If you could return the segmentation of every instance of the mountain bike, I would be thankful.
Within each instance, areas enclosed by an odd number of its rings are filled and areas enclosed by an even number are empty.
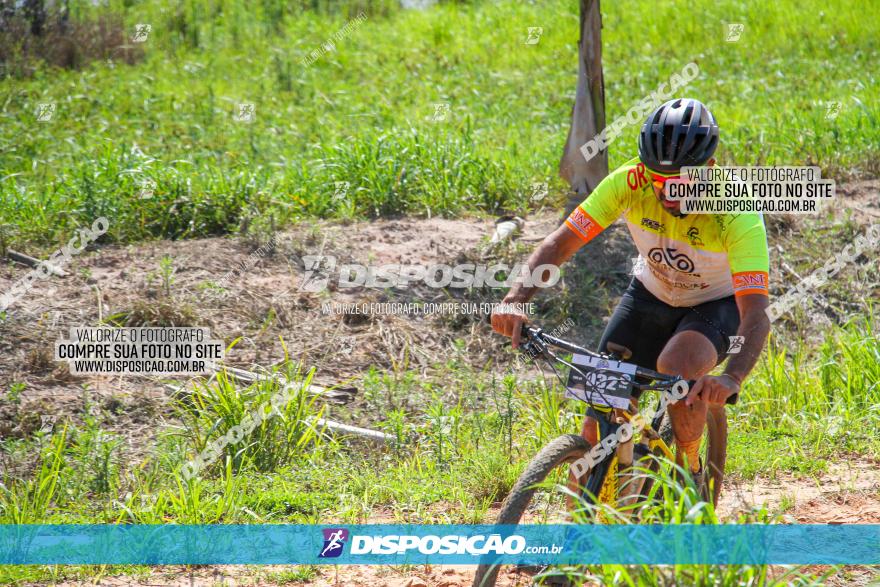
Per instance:
[[[504,501],[495,524],[516,526],[529,508],[538,487],[558,468],[571,466],[568,483],[587,504],[609,504],[633,512],[651,496],[652,476],[638,471],[659,472],[662,457],[674,461],[674,455],[670,447],[673,439],[671,424],[665,406],[684,397],[694,382],[623,362],[618,355],[597,353],[546,333],[540,328],[523,324],[520,349],[532,359],[545,361],[566,388],[566,396],[587,403],[587,415],[597,421],[599,442],[595,448],[579,434],[563,434],[550,442],[531,460]],[[710,410],[700,456],[702,467],[694,479],[704,499],[718,502],[726,457],[726,416],[722,407],[716,414]],[[500,569],[499,565],[486,563],[478,566],[472,587],[493,587]],[[637,414],[639,397],[648,390],[662,393],[657,408],[649,421]],[[557,369],[558,365],[569,368],[569,380],[564,381]],[[559,356],[553,348],[572,354],[571,361]]]

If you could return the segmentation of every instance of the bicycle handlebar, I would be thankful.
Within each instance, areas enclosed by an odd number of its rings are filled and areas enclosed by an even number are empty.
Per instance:
[[[521,338],[526,341],[521,347],[525,353],[534,356],[539,354],[547,358],[553,358],[546,348],[549,345],[571,353],[585,355],[610,360],[620,361],[621,359],[615,356],[596,352],[548,334],[539,327],[531,326],[527,323],[523,323],[521,327]],[[681,377],[660,373],[656,371],[638,366],[636,366],[635,377],[652,382],[657,382],[653,385],[633,382],[634,386],[642,390],[668,388],[683,379]],[[686,380],[689,389],[693,387],[697,380]],[[487,323],[491,324],[491,314],[485,317]],[[534,355],[530,349],[534,349]]]
[[[523,324],[521,333],[526,342],[526,347],[532,345],[541,355],[548,356],[546,346],[549,345],[561,349],[567,352],[605,359],[619,361],[619,357],[595,352],[575,344],[547,334],[541,328]],[[673,385],[682,379],[682,377],[665,374],[638,366],[636,366],[635,377],[652,382],[660,383],[659,387],[667,387]],[[633,383],[637,388],[650,389],[658,387],[657,385]],[[693,386],[695,381],[687,381],[689,388]],[[525,352],[530,352],[527,348]]]

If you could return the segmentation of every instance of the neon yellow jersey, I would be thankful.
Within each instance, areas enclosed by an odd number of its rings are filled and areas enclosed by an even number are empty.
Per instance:
[[[566,221],[566,225],[587,243],[623,214],[640,256],[635,266],[635,275],[653,295],[673,307],[691,306],[733,295],[761,294],[768,295],[769,258],[765,226],[761,214],[693,214],[677,218],[667,212],[655,196],[648,171],[636,157],[607,176]]]

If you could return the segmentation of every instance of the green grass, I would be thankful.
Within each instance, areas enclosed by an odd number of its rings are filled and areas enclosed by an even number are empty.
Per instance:
[[[307,566],[303,566],[292,570],[268,573],[265,578],[275,583],[282,585],[301,583],[306,583],[317,576],[317,571],[315,567]]]
[[[192,393],[179,399],[179,411],[182,422],[180,433],[197,454],[204,454],[213,443],[221,452],[218,461],[205,465],[222,468],[227,459],[235,471],[250,465],[259,471],[270,471],[290,461],[310,444],[319,441],[319,429],[315,420],[321,416],[322,409],[316,405],[317,397],[306,393],[314,371],[303,377],[295,370],[287,370],[286,377],[291,387],[285,391],[278,382],[264,380],[242,389],[223,372],[210,384],[194,384]],[[234,436],[236,427],[243,430],[239,441],[225,441]],[[255,414],[261,414],[263,418],[255,419]]]
[[[0,523],[362,523],[375,520],[409,523],[477,523],[490,521],[487,510],[506,495],[527,461],[552,437],[577,430],[584,406],[561,400],[559,387],[553,379],[522,380],[510,375],[498,378],[448,361],[435,378],[416,378],[411,370],[384,374],[374,371],[364,381],[364,397],[356,409],[334,406],[324,416],[344,420],[372,417],[370,426],[398,432],[402,443],[383,447],[310,435],[300,423],[320,413],[300,395],[293,397],[280,417],[249,439],[228,447],[222,458],[189,481],[179,475],[182,463],[267,401],[278,388],[265,383],[236,388],[226,379],[194,386],[192,395],[177,404],[178,417],[190,433],[168,427],[144,462],[127,462],[117,456],[118,441],[103,430],[99,416],[46,437],[0,442],[0,450],[18,463],[39,455],[33,474],[0,478]],[[869,317],[831,330],[822,344],[809,353],[803,348],[785,353],[777,340],[746,386],[741,402],[731,411],[729,475],[733,480],[787,473],[816,476],[834,461],[877,457],[880,453],[876,435],[880,387],[877,356],[880,346]],[[660,503],[654,514],[671,523],[687,523],[695,505],[682,496]],[[1,567],[0,581],[48,579],[60,571],[41,567]],[[588,568],[606,578],[619,571],[640,577],[645,585],[663,584],[664,569]],[[64,570],[64,577],[144,572],[140,567],[79,567]],[[693,567],[677,571],[729,584],[723,569]],[[702,523],[717,523],[715,512],[704,505]],[[306,580],[310,570],[291,571],[290,580]],[[296,379],[297,367],[279,366],[279,370]],[[747,569],[756,579],[767,571],[757,567]],[[550,500],[548,514],[562,502]],[[284,444],[282,438],[309,440]]]
[[[52,248],[101,215],[111,222],[106,240],[121,242],[255,231],[318,217],[361,218],[401,214],[428,216],[527,210],[532,181],[550,182],[549,206],[561,202],[565,189],[555,172],[567,130],[576,73],[577,3],[568,1],[443,3],[424,12],[399,10],[393,2],[315,2],[315,11],[277,1],[112,2],[128,24],[152,23],[143,61],[134,65],[95,63],[80,71],[38,69],[31,78],[3,79],[0,98],[0,246],[17,243]],[[504,377],[501,364],[477,370],[458,358],[468,347],[462,342],[429,376],[405,363],[388,372],[373,369],[358,382],[363,392],[356,406],[321,408],[302,393],[189,481],[179,474],[182,465],[267,402],[278,390],[275,384],[237,385],[225,378],[196,386],[173,406],[179,426],[165,429],[143,462],[128,462],[100,415],[41,437],[0,441],[2,463],[13,463],[0,479],[0,523],[309,523],[382,521],[481,523],[491,505],[504,497],[529,458],[556,435],[577,430],[584,406],[563,401],[556,380]],[[722,125],[721,163],[816,164],[835,177],[878,172],[877,14],[839,0],[829,3],[696,2],[688,7],[627,0],[602,6],[608,120],[613,120],[693,59],[703,72],[687,92],[709,103]],[[880,457],[880,350],[874,317],[869,310],[862,319],[831,329],[815,344],[777,334],[731,413],[729,473],[738,480],[787,473],[816,477],[836,460]],[[737,571],[754,584],[771,584],[763,568],[636,569],[611,567],[580,569],[613,584],[731,584]],[[0,582],[81,580],[116,574],[147,575],[146,567],[0,567]],[[321,415],[382,429],[396,437],[386,448],[333,439],[304,424]],[[368,19],[310,67],[299,62],[363,8]],[[676,503],[659,503],[656,514],[665,521],[687,522],[694,496],[684,492]],[[634,155],[637,128],[631,126],[610,149],[612,167]],[[801,239],[809,264],[833,233],[821,226]],[[277,582],[308,582],[315,569],[301,568],[272,575]],[[254,102],[257,117],[251,124],[233,120],[236,103]],[[742,22],[747,26],[739,43],[724,42],[725,22]],[[58,103],[52,122],[37,122],[33,113],[40,102]],[[2,400],[15,407],[26,384],[13,384]],[[524,45],[527,26],[544,29],[538,45]],[[450,104],[449,120],[431,121],[437,103]],[[74,4],[74,15],[90,18],[101,9]],[[837,118],[824,116],[830,101],[842,102]],[[718,523],[714,511],[701,507],[702,523]],[[286,375],[308,381],[295,365],[283,365]],[[170,295],[172,275],[166,271],[164,289]],[[829,291],[848,289],[842,278]]]
[[[828,459],[843,455],[863,455],[874,458],[880,456],[880,443],[874,433],[880,423],[880,345],[873,316],[870,311],[866,316],[852,320],[843,327],[833,329],[815,351],[810,352],[804,342],[796,342],[793,352],[772,339],[764,358],[745,386],[742,401],[732,413],[734,434],[731,439],[728,468],[746,477],[783,471],[815,474],[824,470]]]
[[[312,217],[366,217],[391,214],[448,215],[526,209],[532,181],[550,181],[552,206],[565,191],[555,172],[566,134],[576,78],[577,3],[568,1],[444,3],[425,11],[398,10],[390,2],[321,4],[317,12],[282,3],[191,0],[184,4],[149,0],[110,4],[129,24],[152,23],[143,61],[135,65],[95,63],[80,71],[38,69],[30,79],[5,79],[0,91],[0,197],[0,220],[13,240],[55,245],[102,214],[110,220],[109,240],[128,241],[154,237],[182,238],[230,232],[270,215],[283,222]],[[876,102],[879,16],[852,3],[697,2],[687,8],[629,0],[603,5],[605,81],[609,122],[621,114],[690,61],[697,61],[702,73],[686,92],[710,104],[722,126],[721,162],[741,164],[816,164],[835,176],[877,172],[880,110]],[[358,14],[364,5],[367,19],[310,66],[299,62]],[[634,155],[637,127],[629,127],[610,149],[612,166]],[[257,120],[249,124],[232,119],[237,103],[255,103]],[[726,22],[743,22],[746,28],[739,43],[724,42]],[[54,101],[58,108],[51,122],[36,121],[37,104]],[[528,26],[544,27],[539,44],[524,44]],[[436,103],[450,104],[449,120],[432,122]],[[833,100],[842,103],[839,116],[826,119],[826,105]],[[75,3],[75,14],[91,19],[96,9]],[[349,182],[344,200],[333,200],[340,182]]]

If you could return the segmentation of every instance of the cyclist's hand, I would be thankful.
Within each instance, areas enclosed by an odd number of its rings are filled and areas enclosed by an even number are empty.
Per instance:
[[[730,397],[740,392],[740,385],[734,378],[726,374],[719,376],[706,375],[697,380],[689,394],[685,402],[687,406],[691,406],[698,397],[709,404],[724,405],[729,397]]]
[[[500,334],[512,338],[512,344],[513,348],[518,348],[521,336],[522,324],[527,322],[527,316],[520,310],[506,303],[502,303],[494,308],[491,317],[491,324],[494,330]]]

